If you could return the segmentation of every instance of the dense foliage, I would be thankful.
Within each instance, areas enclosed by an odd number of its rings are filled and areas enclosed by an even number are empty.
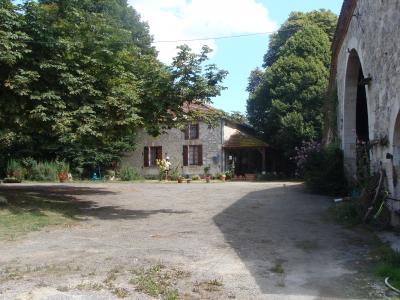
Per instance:
[[[225,71],[218,70],[215,65],[205,65],[210,48],[204,47],[201,54],[194,54],[189,47],[183,45],[171,66],[166,66],[157,59],[157,52],[151,45],[152,40],[147,24],[141,21],[138,13],[123,0],[75,0],[71,1],[55,0],[26,1],[20,8],[13,5],[10,0],[0,0],[0,95],[0,153],[4,164],[10,157],[22,158],[28,156],[40,160],[66,159],[74,167],[92,167],[118,161],[122,153],[133,148],[135,144],[135,130],[142,126],[155,135],[161,132],[163,126],[172,122],[173,116],[180,117],[180,108],[183,102],[196,100],[209,101],[211,97],[218,95],[223,87],[219,84],[226,75]]]
[[[310,141],[312,142],[304,142],[300,147],[296,148],[296,154],[294,158],[298,168],[299,175],[304,178],[306,186],[310,191],[321,194],[330,195],[340,195],[342,196],[347,194],[347,183],[345,177],[344,171],[343,154],[341,149],[337,145],[333,144],[322,146],[318,143]]]
[[[336,16],[328,11],[323,10],[307,13],[292,13],[289,18],[271,38],[268,51],[264,57],[264,71],[257,69],[251,73],[247,90],[250,94],[247,104],[248,120],[267,141],[270,145],[280,152],[287,160],[294,155],[294,148],[299,145],[305,140],[317,140],[321,138],[323,123],[323,113],[322,108],[325,100],[329,74],[330,54],[330,48],[336,24]],[[293,166],[286,171],[294,170]]]

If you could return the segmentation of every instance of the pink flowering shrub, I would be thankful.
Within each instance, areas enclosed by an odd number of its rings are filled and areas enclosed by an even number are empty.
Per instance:
[[[316,193],[330,195],[346,195],[347,191],[347,184],[344,173],[343,154],[341,150],[337,145],[333,144],[323,146],[320,143],[313,141],[303,142],[301,146],[295,149],[296,150],[296,154],[293,158],[296,163],[298,176],[304,179],[306,187],[311,191]]]
[[[296,155],[291,159],[295,161],[296,165],[296,175],[301,178],[304,174],[304,169],[308,160],[312,155],[321,151],[321,143],[314,141],[303,141],[301,146],[299,147],[295,147],[295,149]]]

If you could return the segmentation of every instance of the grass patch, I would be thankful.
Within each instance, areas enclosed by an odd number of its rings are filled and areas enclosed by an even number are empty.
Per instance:
[[[111,292],[118,298],[126,298],[130,295],[129,294],[128,290],[127,290],[123,288],[116,288]]]
[[[222,280],[214,279],[212,280],[206,281],[198,283],[199,282],[195,283],[194,288],[191,290],[196,293],[200,293],[202,289],[203,290],[209,292],[217,292],[221,291],[223,284]]]
[[[169,270],[162,264],[157,264],[148,269],[142,269],[133,271],[135,277],[130,280],[131,284],[135,285],[137,290],[146,294],[153,297],[162,297],[162,299],[174,300],[179,298],[179,294],[175,286],[177,280],[187,276],[186,273],[175,269]]]
[[[85,282],[87,283],[82,283],[77,285],[76,287],[78,290],[85,291],[99,291],[103,289],[105,289],[105,287],[101,284],[93,282]]]
[[[46,197],[33,193],[26,193],[19,191],[9,191],[0,195],[7,199],[7,203],[0,206],[0,240],[13,240],[29,232],[37,231],[47,226],[54,225],[70,225],[77,221],[76,216],[79,212],[76,204],[68,200],[56,197]]]
[[[400,252],[395,251],[387,245],[384,245],[377,249],[371,253],[375,256],[376,262],[374,269],[374,273],[378,276],[383,278],[390,277],[390,284],[394,286],[395,288],[400,289]]]

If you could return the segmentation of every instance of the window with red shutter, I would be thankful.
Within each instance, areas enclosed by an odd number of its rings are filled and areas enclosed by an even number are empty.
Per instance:
[[[183,166],[188,166],[188,146],[183,146],[183,153],[182,151],[183,157]]]
[[[156,166],[156,160],[158,159],[162,159],[162,147],[160,146],[156,146],[158,147],[144,147],[144,153],[143,151],[144,159],[144,167],[155,166]]]
[[[185,136],[185,140],[192,140],[199,139],[199,125],[198,123],[196,124],[190,124],[185,127],[185,132],[184,130]]]
[[[160,147],[156,147],[156,159],[161,159],[159,160],[163,159],[162,150],[162,146],[158,146]]]
[[[203,165],[203,149],[202,145],[199,145],[198,148],[198,165],[201,166]]]
[[[188,147],[188,164],[192,166],[200,166],[203,164],[202,159],[202,145],[192,145]]]

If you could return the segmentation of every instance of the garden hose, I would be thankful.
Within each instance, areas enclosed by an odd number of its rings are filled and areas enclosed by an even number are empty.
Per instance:
[[[388,287],[397,293],[400,294],[400,290],[394,287],[389,283],[389,278],[391,277],[386,277],[385,279],[385,283],[387,287]]]

